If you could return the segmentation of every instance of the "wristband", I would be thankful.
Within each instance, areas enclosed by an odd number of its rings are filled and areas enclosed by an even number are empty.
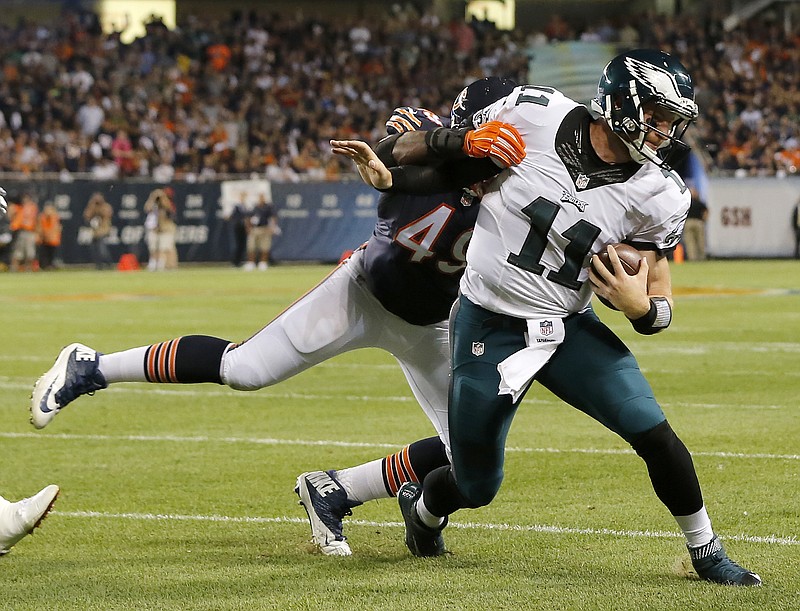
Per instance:
[[[463,150],[464,138],[468,130],[467,128],[457,129],[452,129],[442,127],[426,132],[425,142],[431,152],[442,158],[457,159],[462,159],[468,157]]]
[[[645,315],[639,318],[630,320],[634,330],[643,335],[649,335],[657,333],[667,328],[671,322],[672,316],[672,309],[668,300],[664,297],[650,297],[650,309]]]

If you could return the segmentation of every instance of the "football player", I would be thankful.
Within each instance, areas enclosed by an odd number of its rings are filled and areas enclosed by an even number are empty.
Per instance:
[[[482,200],[457,301],[451,316],[453,380],[449,419],[452,464],[432,471],[421,484],[406,482],[397,495],[406,526],[406,544],[415,556],[437,556],[446,552],[442,532],[454,510],[486,506],[495,497],[503,478],[504,445],[514,414],[533,379],[625,439],[645,462],[655,492],[682,529],[693,565],[700,578],[721,584],[761,586],[761,577],[732,561],[712,528],[690,453],[669,425],[632,353],[595,314],[589,304],[593,292],[624,312],[637,332],[648,335],[666,330],[672,319],[672,295],[667,253],[678,245],[690,202],[689,190],[668,164],[672,156],[689,150],[680,137],[698,114],[691,77],[682,64],[665,52],[643,49],[622,53],[605,66],[592,107],[600,115],[594,118],[585,107],[550,87],[525,85],[475,115],[469,128],[500,121],[518,128],[528,154],[520,164],[501,170]],[[446,168],[384,168],[362,143],[340,142],[336,150],[355,159],[367,181],[378,188],[417,192],[452,184],[452,173]],[[409,134],[405,139],[407,156],[396,156],[400,162],[414,161],[412,144],[421,145],[423,154],[454,155],[460,168],[475,163],[449,142],[460,135],[439,128],[429,135]],[[626,275],[610,243],[627,242],[645,254],[637,275]],[[608,270],[594,257],[607,248],[615,273]]]
[[[76,398],[119,382],[187,383],[216,382],[244,391],[270,386],[344,352],[365,347],[380,347],[396,356],[413,393],[434,426],[438,436],[416,442],[387,457],[350,470],[304,473],[298,477],[296,489],[311,521],[313,540],[326,555],[348,555],[352,552],[342,532],[342,517],[364,501],[393,496],[406,480],[420,481],[431,469],[447,464],[447,398],[449,379],[448,317],[465,264],[466,249],[477,214],[478,203],[475,194],[459,188],[423,196],[388,194],[380,199],[374,234],[323,281],[249,339],[237,344],[215,337],[193,335],[106,355],[79,343],[64,347],[52,368],[37,381],[31,398],[31,421],[38,429],[47,425],[57,413]],[[498,163],[512,160],[505,151],[514,128],[501,133],[496,130],[470,130],[469,141],[475,144],[470,154],[483,157],[484,163],[471,182],[494,175]],[[393,165],[392,148],[400,132],[441,127],[441,119],[426,109],[398,108],[386,124],[389,135],[378,147],[386,164]],[[476,103],[482,106],[509,93],[516,84],[502,79],[486,79],[477,86]],[[495,163],[493,146],[502,150]]]

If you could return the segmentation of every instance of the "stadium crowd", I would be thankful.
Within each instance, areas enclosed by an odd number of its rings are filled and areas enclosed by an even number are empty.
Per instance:
[[[653,46],[677,54],[695,76],[701,113],[695,135],[711,170],[763,175],[796,173],[800,162],[800,35],[787,35],[778,23],[757,19],[725,33],[718,17],[640,15],[623,22],[606,21],[584,28],[555,15],[541,32],[499,31],[485,21],[443,23],[433,15],[400,8],[380,20],[304,18],[282,14],[235,13],[223,21],[191,15],[171,31],[157,18],[146,24],[146,34],[130,44],[122,44],[119,33],[105,34],[92,13],[68,14],[52,27],[28,22],[0,29],[4,41],[0,90],[0,173],[86,172],[101,180],[145,175],[163,183],[234,174],[264,174],[271,180],[336,180],[351,166],[330,154],[328,140],[354,138],[375,141],[385,133],[383,122],[389,111],[399,105],[423,106],[447,116],[453,93],[477,78],[492,74],[528,82],[528,53],[538,45],[561,40],[594,40],[617,42],[626,47]]]

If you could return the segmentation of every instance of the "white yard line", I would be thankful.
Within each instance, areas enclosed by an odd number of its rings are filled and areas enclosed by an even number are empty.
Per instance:
[[[111,513],[88,511],[53,511],[51,515],[79,518],[119,519],[149,521],[191,521],[260,524],[278,523],[307,524],[307,519],[299,517],[242,517],[211,515],[193,515],[142,513]],[[533,532],[551,534],[564,534],[595,535],[616,537],[682,539],[683,535],[677,532],[657,531],[646,531],[564,527],[548,525],[525,525],[498,523],[450,522],[449,527],[470,530],[497,530],[517,532]],[[724,536],[726,541],[743,541],[753,543],[790,546],[800,545],[800,541],[797,537],[738,535],[728,535]],[[402,522],[382,522],[353,519],[347,519],[347,527],[352,525],[385,528],[392,527],[405,527]]]
[[[115,435],[42,433],[32,432],[10,432],[0,431],[0,438],[72,441],[148,442],[249,444],[256,445],[280,445],[373,448],[377,450],[393,449],[403,447],[403,442],[388,443],[328,440],[286,439],[247,437],[223,437],[160,435]],[[523,447],[508,446],[506,452],[557,454],[584,454],[617,455],[635,454],[633,449],[575,448]],[[800,454],[741,453],[737,452],[700,452],[692,452],[692,456],[739,459],[800,460]]]

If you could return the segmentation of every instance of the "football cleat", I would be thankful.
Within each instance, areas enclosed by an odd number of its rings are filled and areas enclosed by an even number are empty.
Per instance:
[[[31,422],[38,429],[44,428],[60,410],[79,396],[86,394],[93,394],[95,390],[105,389],[108,385],[98,367],[98,358],[102,354],[82,344],[75,343],[63,348],[51,369],[37,380],[31,398]]]
[[[352,552],[343,533],[343,517],[352,515],[352,508],[362,503],[348,500],[346,492],[335,476],[335,471],[312,471],[299,475],[294,490],[300,499],[299,504],[305,508],[310,523],[312,534],[312,541],[325,555],[340,556],[349,556]]]
[[[727,555],[719,537],[715,535],[709,544],[702,546],[688,548],[694,569],[701,579],[725,585],[762,586],[762,581],[759,575],[742,567],[730,559]]]
[[[33,496],[14,503],[8,501],[0,497],[0,556],[8,553],[13,546],[25,536],[33,531],[41,523],[52,507],[59,493],[59,487],[55,485],[49,485]]]
[[[429,527],[420,520],[416,508],[417,502],[422,495],[422,486],[415,482],[406,482],[399,490],[397,498],[405,524],[406,530],[405,541],[408,548],[414,556],[422,557],[439,556],[446,553],[445,543],[441,532],[447,524],[447,516],[438,528]]]

